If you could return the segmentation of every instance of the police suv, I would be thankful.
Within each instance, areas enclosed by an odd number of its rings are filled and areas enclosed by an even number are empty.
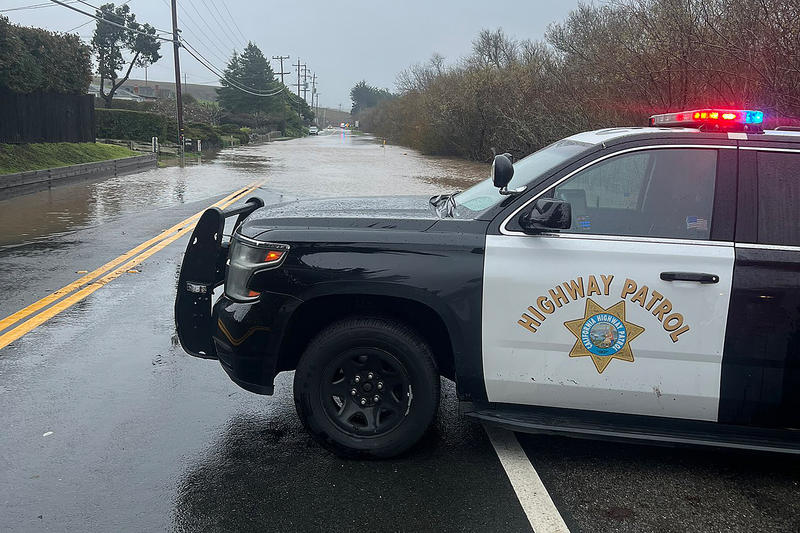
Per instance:
[[[343,456],[389,457],[407,450],[425,433],[437,410],[441,375],[454,380],[464,414],[518,431],[798,453],[800,445],[800,132],[782,128],[764,132],[761,111],[707,109],[652,116],[649,127],[602,129],[565,138],[513,164],[507,154],[495,156],[490,178],[463,192],[429,198],[334,199],[294,202],[265,208],[257,197],[231,210],[210,209],[200,218],[183,260],[175,306],[177,329],[183,349],[195,356],[217,360],[235,383],[254,393],[272,395],[275,374],[294,369],[294,396],[299,417],[316,441]],[[223,242],[226,217],[235,217],[232,239]],[[224,283],[224,292],[212,306],[213,290]]]

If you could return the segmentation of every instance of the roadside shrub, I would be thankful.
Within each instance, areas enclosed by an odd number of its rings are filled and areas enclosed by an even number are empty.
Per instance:
[[[108,107],[104,99],[96,96],[95,101],[95,108],[97,109],[101,108],[112,109],[122,109],[134,111],[149,112],[155,112],[155,102],[151,101],[147,101],[141,102],[137,101],[117,99],[113,100],[111,107]],[[174,113],[174,104],[173,107],[173,115]]]
[[[173,118],[160,113],[145,112],[126,109],[117,109],[97,108],[95,112],[96,122],[96,134],[98,138],[129,140],[144,142],[150,142],[153,136],[157,136],[162,143],[167,142],[174,143],[177,139],[177,125]],[[222,148],[225,144],[225,139],[232,137],[237,140],[239,144],[247,144],[250,140],[248,128],[235,124],[224,124],[220,126],[213,126],[207,123],[199,122],[186,122],[184,129],[185,138],[195,141],[201,139],[204,151]]]
[[[7,18],[0,16],[0,87],[18,93],[45,92],[64,94],[84,94],[88,89],[91,79],[90,48],[82,43],[77,35],[56,33],[36,28],[30,28],[10,24]]]
[[[173,121],[161,115],[145,112],[116,109],[95,109],[96,133],[98,138],[133,140],[143,142],[149,142],[153,136],[157,136],[163,142],[177,140],[177,127]]]
[[[220,149],[223,145],[223,141],[220,135],[212,125],[201,123],[193,123],[185,126],[184,133],[186,139],[191,139],[196,147],[196,140],[201,139],[203,149]]]
[[[249,141],[249,136],[244,127],[234,124],[221,124],[217,129],[222,135],[230,137],[231,136],[238,140],[242,144],[247,144]]]
[[[226,124],[236,124],[240,127],[248,127],[257,132],[264,132],[282,129],[283,120],[291,121],[300,121],[295,113],[288,112],[284,115],[280,113],[264,114],[266,113],[236,113],[222,112],[220,118],[223,126]]]

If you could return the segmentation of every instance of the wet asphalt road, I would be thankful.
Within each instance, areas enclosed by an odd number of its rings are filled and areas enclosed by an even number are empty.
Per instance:
[[[513,489],[482,427],[457,415],[454,386],[446,380],[438,422],[423,442],[404,458],[379,462],[344,461],[320,449],[302,430],[293,410],[290,373],[278,376],[275,397],[256,396],[233,385],[216,362],[192,359],[177,346],[172,319],[172,301],[180,259],[187,240],[183,237],[137,267],[3,349],[0,360],[0,531],[347,531],[351,530],[526,531],[531,529]],[[0,317],[5,317],[79,277],[77,271],[92,270],[257,178],[266,180],[257,194],[270,204],[291,197],[402,194],[429,194],[463,188],[486,174],[487,166],[423,157],[400,147],[381,148],[370,140],[336,133],[320,137],[226,151],[212,160],[184,168],[173,167],[92,183],[78,183],[0,203]],[[543,436],[518,436],[571,531],[800,531],[800,461],[777,456],[651,447]]]

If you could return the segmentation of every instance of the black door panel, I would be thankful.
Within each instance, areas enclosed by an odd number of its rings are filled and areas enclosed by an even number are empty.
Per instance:
[[[722,368],[719,415],[720,422],[778,427],[800,427],[800,230],[800,151],[761,145],[748,142],[741,147],[739,160],[738,203],[736,229],[736,257]]]
[[[719,422],[745,424],[773,427],[800,427],[800,251],[794,251],[737,247],[732,295],[728,320],[722,371]]]

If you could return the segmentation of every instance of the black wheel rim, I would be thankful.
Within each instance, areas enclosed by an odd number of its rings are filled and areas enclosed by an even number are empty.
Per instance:
[[[404,420],[410,409],[412,400],[411,384],[405,367],[394,355],[378,348],[354,348],[339,354],[324,369],[320,392],[325,413],[332,422],[348,433],[366,437],[381,436],[393,430]]]

